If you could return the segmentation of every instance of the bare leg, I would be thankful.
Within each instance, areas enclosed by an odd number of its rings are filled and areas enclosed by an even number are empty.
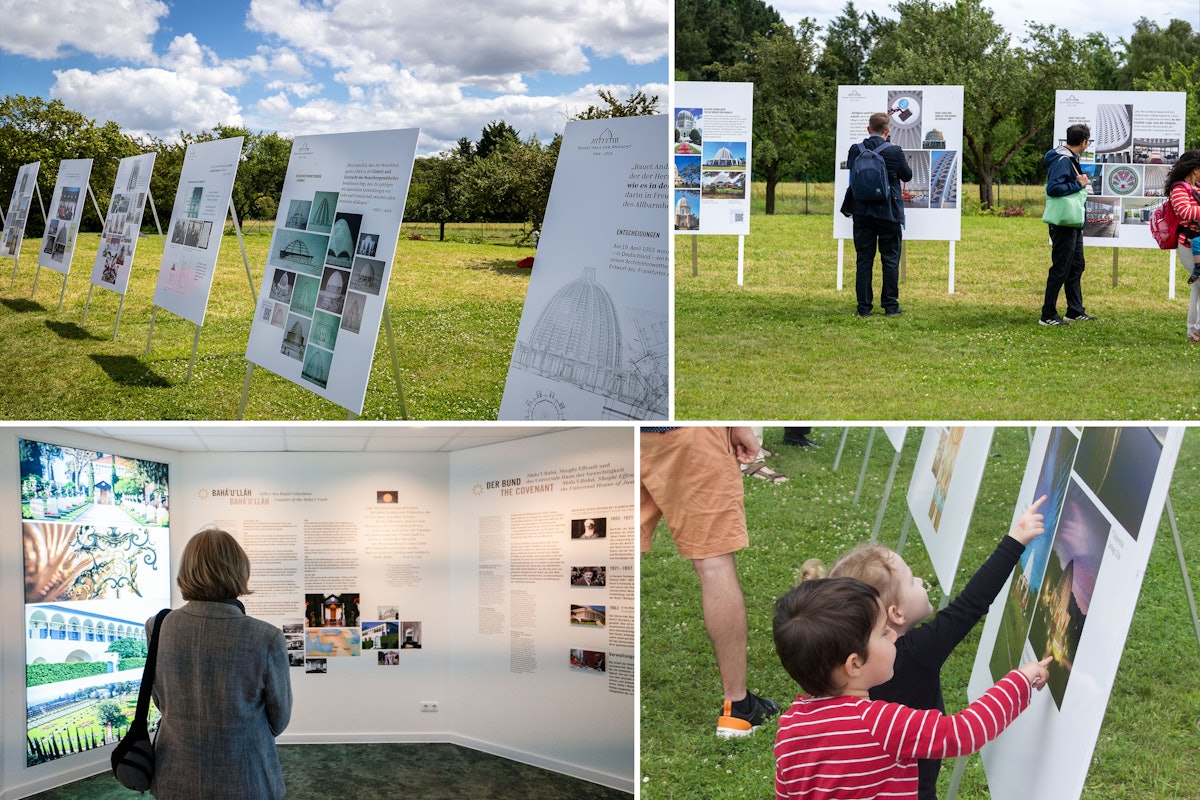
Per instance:
[[[724,699],[736,702],[746,697],[747,647],[748,625],[744,598],[739,582],[734,554],[730,553],[709,558],[693,559],[693,565],[700,579],[702,598],[702,610],[708,634],[712,643],[723,686]]]

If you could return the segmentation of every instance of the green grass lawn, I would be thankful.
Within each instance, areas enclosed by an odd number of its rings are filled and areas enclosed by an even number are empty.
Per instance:
[[[645,800],[772,797],[774,722],[743,740],[719,740],[714,733],[722,691],[700,610],[698,583],[690,563],[678,557],[663,525],[641,567],[641,797]],[[1200,683],[1200,643],[1193,628],[1171,533],[1164,513],[1083,792],[1083,800],[1192,800],[1200,781]],[[869,429],[851,428],[839,470],[832,470],[841,428],[816,428],[813,437],[825,447],[813,450],[782,446],[780,428],[767,428],[765,446],[780,453],[768,463],[791,480],[782,484],[745,480],[750,547],[739,554],[737,561],[749,618],[749,689],[787,705],[798,690],[779,663],[771,638],[772,603],[789,588],[803,560],[816,556],[827,562],[871,534],[894,452],[880,432],[876,437],[860,502],[852,504]],[[997,428],[954,586],[961,587],[1008,530],[1029,451],[1026,427]],[[1196,488],[1200,473],[1200,431],[1187,430],[1170,492],[1193,578],[1200,559],[1200,540],[1186,533],[1200,526],[1200,506]],[[920,429],[910,429],[879,539],[895,548],[907,510],[906,493],[920,441]],[[956,650],[941,673],[948,712],[963,708],[982,623]],[[964,800],[986,800],[989,796],[981,758],[970,756],[958,797]],[[916,574],[937,582],[915,526],[910,528],[904,555]],[[946,798],[952,765],[943,767],[938,795]],[[936,608],[941,594],[935,589],[930,598]]]
[[[1175,300],[1168,300],[1168,254],[1158,250],[1120,250],[1118,286],[1113,286],[1113,249],[1087,247],[1083,289],[1086,308],[1100,320],[1059,329],[1037,325],[1050,256],[1046,227],[1037,217],[964,216],[955,259],[955,293],[948,294],[949,243],[928,241],[908,242],[900,287],[901,318],[885,319],[877,306],[881,279],[878,264],[875,272],[876,314],[865,320],[855,317],[853,242],[846,240],[843,291],[837,291],[837,241],[833,239],[828,184],[810,186],[810,206],[824,213],[752,214],[750,235],[745,238],[745,282],[737,286],[737,238],[732,236],[677,237],[675,257],[675,412],[678,419],[875,420],[924,419],[1030,420],[1045,419],[1194,419],[1200,416],[1197,394],[1200,350],[1185,340],[1188,287],[1179,269]],[[777,202],[786,210],[803,211],[804,187],[792,185]],[[692,241],[698,249],[698,275],[693,276]]]
[[[120,296],[97,288],[82,322],[99,234],[80,235],[61,311],[58,307],[62,275],[42,268],[34,291],[37,240],[26,241],[11,289],[14,261],[0,259],[0,360],[7,366],[0,387],[0,416],[11,419],[44,420],[71,419],[236,419],[247,369],[245,351],[255,304],[236,237],[226,228],[191,380],[187,377],[195,326],[161,309],[155,319],[150,352],[146,348],[162,245],[156,235],[140,240],[115,342],[112,338]],[[521,226],[456,226],[447,232],[459,241],[438,242],[436,229],[419,231],[427,240],[409,239],[407,225],[394,260],[388,299],[409,419],[491,420],[496,419],[530,274],[515,263],[534,249],[511,244]],[[262,368],[254,368],[245,419],[301,420],[347,418],[346,410]],[[382,325],[362,416],[371,419],[398,419],[402,409]],[[256,291],[261,285],[272,227],[260,224],[247,227],[245,241]]]

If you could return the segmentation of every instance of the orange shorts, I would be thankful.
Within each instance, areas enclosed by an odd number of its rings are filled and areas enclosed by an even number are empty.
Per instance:
[[[681,427],[663,433],[645,432],[640,433],[640,548],[643,553],[650,549],[654,530],[660,518],[664,517],[680,556],[691,559],[708,558],[735,552],[749,545],[743,498],[744,491],[742,474],[733,449],[727,427]]]

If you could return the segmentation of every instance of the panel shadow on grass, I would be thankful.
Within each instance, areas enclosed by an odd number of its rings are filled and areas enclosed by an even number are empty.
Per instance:
[[[90,358],[101,367],[113,382],[126,386],[138,387],[165,388],[173,386],[168,380],[147,367],[142,361],[135,357],[129,356],[91,355]]]
[[[504,259],[491,259],[467,265],[467,268],[473,270],[488,270],[499,274],[514,275],[524,275],[528,276],[531,272],[530,268],[521,267],[517,266],[517,260],[506,258]]]
[[[73,340],[80,340],[103,341],[109,338],[97,335],[83,328],[79,325],[75,323],[47,320],[45,324],[48,328],[62,339]]]
[[[24,298],[2,298],[0,302],[12,311],[20,313],[37,312],[43,312],[47,309],[38,302]]]

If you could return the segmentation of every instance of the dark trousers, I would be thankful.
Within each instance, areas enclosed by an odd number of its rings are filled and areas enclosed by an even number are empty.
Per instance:
[[[1048,274],[1041,320],[1051,319],[1058,315],[1056,307],[1060,290],[1065,290],[1068,317],[1080,316],[1085,313],[1081,289],[1081,277],[1085,269],[1082,228],[1066,227],[1049,224],[1052,262]]]
[[[898,299],[898,281],[902,239],[902,229],[900,223],[869,216],[855,214],[853,218],[853,236],[856,253],[856,282],[857,310],[859,314],[867,314],[872,310],[874,297],[872,283],[875,256],[877,248],[882,266],[882,286],[880,303],[885,312],[895,312],[900,310]]]

